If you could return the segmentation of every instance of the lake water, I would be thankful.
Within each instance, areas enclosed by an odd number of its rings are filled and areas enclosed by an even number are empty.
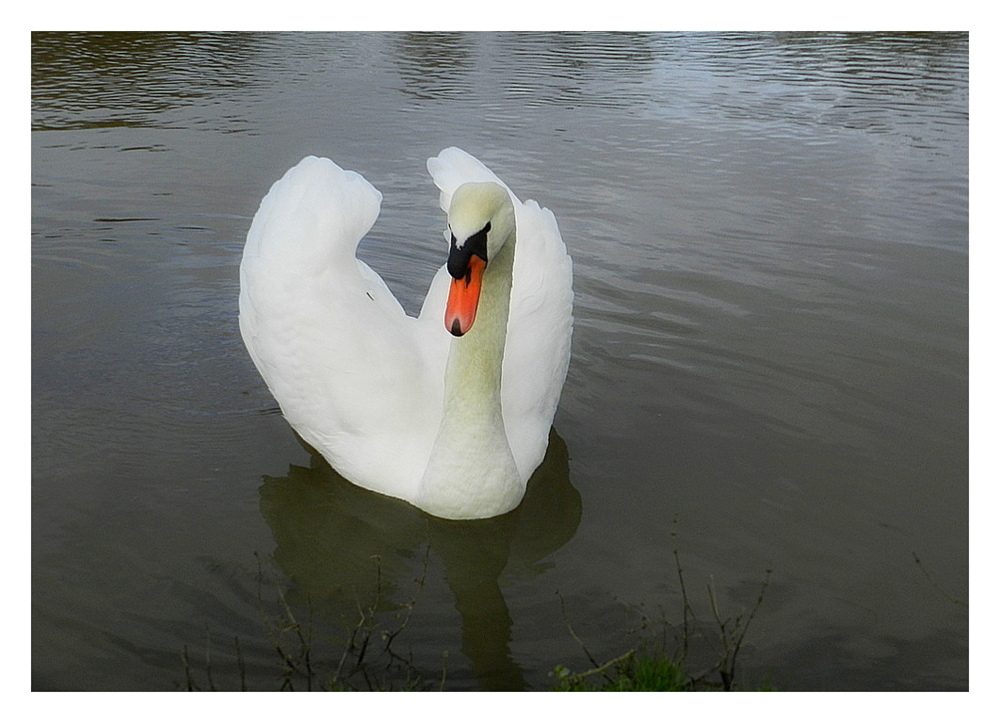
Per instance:
[[[36,34],[32,40],[32,681],[35,690],[306,689],[337,681],[349,687],[546,690],[558,664],[579,672],[641,646],[687,651],[690,668],[710,668],[725,648],[713,608],[731,632],[749,621],[736,664],[736,687],[793,690],[959,690],[968,688],[968,39],[966,35],[722,34],[334,34],[138,35]],[[269,185],[306,154],[324,155],[361,173],[385,194],[382,216],[359,251],[414,314],[443,255],[443,216],[423,161],[451,144],[477,155],[520,195],[553,209],[575,265],[574,352],[546,460],[520,510],[497,521],[448,525],[347,484],[298,442],[247,356],[237,328],[238,264],[250,220]]]

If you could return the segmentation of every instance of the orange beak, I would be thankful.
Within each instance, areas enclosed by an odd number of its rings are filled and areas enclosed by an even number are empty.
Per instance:
[[[445,312],[445,326],[455,337],[460,337],[470,330],[475,320],[482,286],[483,275],[486,268],[486,262],[478,256],[472,255],[469,260],[468,269],[464,277],[452,280]]]

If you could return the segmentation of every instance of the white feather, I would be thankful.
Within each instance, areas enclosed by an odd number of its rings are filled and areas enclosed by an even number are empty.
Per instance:
[[[379,276],[355,256],[358,243],[376,221],[382,197],[364,178],[325,159],[307,157],[276,182],[263,200],[249,232],[241,266],[240,329],[250,354],[290,424],[346,478],[362,487],[419,504],[424,470],[442,422],[445,368],[453,338],[444,327],[443,317],[450,279],[444,267],[434,276],[419,317],[408,317]],[[511,193],[518,228],[501,388],[503,424],[522,488],[544,456],[549,432],[569,362],[572,325],[572,267],[552,213],[532,201],[523,204]],[[427,163],[440,192],[442,208],[448,210],[454,190],[468,181],[501,181],[473,156],[451,147]],[[471,513],[456,516],[490,516],[489,500]]]

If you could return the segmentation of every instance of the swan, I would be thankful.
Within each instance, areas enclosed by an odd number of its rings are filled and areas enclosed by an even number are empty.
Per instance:
[[[458,148],[448,148],[426,162],[447,216],[448,261],[434,275],[418,317],[408,316],[379,275],[355,256],[358,243],[375,223],[383,195],[357,172],[344,170],[329,159],[307,156],[273,185],[261,203],[249,230],[240,267],[239,327],[248,352],[290,425],[346,479],[361,487],[409,502],[433,516],[449,519],[483,519],[507,513],[521,503],[528,479],[545,456],[549,433],[569,364],[572,329],[572,264],[552,212],[533,201],[522,202],[482,162]]]

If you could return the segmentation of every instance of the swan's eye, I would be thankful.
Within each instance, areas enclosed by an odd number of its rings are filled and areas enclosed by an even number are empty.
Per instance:
[[[487,235],[492,225],[488,222],[481,230],[471,235],[460,244],[452,232],[451,237],[451,246],[447,265],[449,273],[456,279],[460,279],[466,276],[468,272],[470,259],[474,254],[488,264]]]

